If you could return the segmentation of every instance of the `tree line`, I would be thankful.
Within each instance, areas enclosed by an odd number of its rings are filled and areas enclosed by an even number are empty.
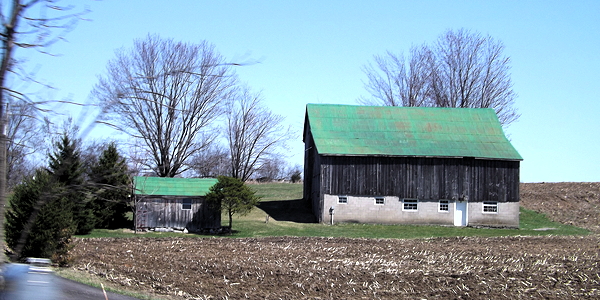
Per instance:
[[[125,158],[119,152],[114,142],[103,145],[100,156],[89,155],[84,159],[80,149],[81,141],[73,139],[65,132],[54,144],[55,149],[48,157],[48,166],[36,169],[32,176],[25,178],[12,189],[6,214],[6,241],[11,258],[16,261],[26,257],[45,257],[60,265],[68,265],[72,258],[69,254],[72,236],[89,234],[93,229],[107,229],[132,228],[136,207],[132,181],[132,173],[128,168]],[[206,196],[207,204],[227,213],[229,220],[229,233],[232,226],[232,216],[248,214],[257,204],[260,198],[241,179],[225,176],[218,176],[218,181]]]
[[[66,133],[54,144],[55,149],[48,157],[48,165],[35,170],[32,176],[25,178],[12,189],[6,214],[6,241],[14,260],[24,257],[47,257],[60,264],[67,264],[69,260],[68,250],[72,235],[89,234],[93,228],[132,228],[132,220],[125,215],[133,209],[132,197],[131,176],[124,158],[119,153],[115,144],[111,143],[104,146],[101,155],[86,163],[82,159],[79,141],[74,140]]]

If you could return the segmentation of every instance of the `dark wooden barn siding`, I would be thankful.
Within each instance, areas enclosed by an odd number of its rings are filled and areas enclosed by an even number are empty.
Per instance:
[[[474,201],[485,201],[515,202],[519,201],[519,161],[504,161],[463,158],[421,158],[399,157],[362,157],[340,156],[321,156],[321,194],[376,195],[394,195],[402,198],[467,200]]]
[[[305,142],[305,154],[304,177],[304,183],[303,196],[305,200],[309,201],[313,212],[317,216],[322,215],[323,206],[323,202],[321,190],[321,159],[318,153],[310,130],[308,130],[304,138]]]

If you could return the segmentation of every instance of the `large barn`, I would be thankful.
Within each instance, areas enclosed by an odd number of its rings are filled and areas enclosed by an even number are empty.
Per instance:
[[[218,180],[213,178],[179,178],[145,177],[134,177],[134,192],[136,207],[135,224],[136,230],[157,229],[167,229],[182,230],[186,229],[191,232],[207,229],[213,229],[221,227],[221,215],[219,210],[211,207],[207,204],[204,197]]]
[[[522,158],[506,137],[493,109],[405,107],[363,106],[310,104],[306,108],[303,139],[305,144],[304,197],[312,206],[313,211],[319,222],[348,222],[394,224],[430,224],[464,226],[519,227],[519,166]]]

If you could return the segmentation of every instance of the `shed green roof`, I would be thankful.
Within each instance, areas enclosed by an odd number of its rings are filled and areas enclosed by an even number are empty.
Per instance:
[[[365,106],[315,104],[307,104],[305,130],[310,128],[318,153],[322,155],[339,155],[360,156],[364,155],[387,156],[452,157],[469,157],[489,159],[522,160],[522,158],[506,137],[494,110],[490,108],[447,108],[413,107]]]
[[[152,195],[175,196],[203,196],[207,194],[212,186],[217,183],[217,179],[213,178],[175,178],[153,177],[146,177],[136,176],[134,178],[135,192],[136,195]]]

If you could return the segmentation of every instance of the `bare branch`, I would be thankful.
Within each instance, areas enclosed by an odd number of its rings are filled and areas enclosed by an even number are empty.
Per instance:
[[[243,87],[238,92],[231,104],[227,118],[228,125],[227,130],[227,134],[231,159],[231,176],[245,181],[249,179],[260,166],[265,159],[274,154],[278,147],[284,146],[289,138],[289,130],[282,125],[283,117],[272,113],[268,108],[262,106],[262,97],[260,93],[252,93],[247,87]]]
[[[122,130],[133,137],[140,137],[152,158],[152,168],[158,176],[172,177],[189,169],[187,162],[192,155],[202,149],[216,137],[216,130],[210,130],[211,123],[223,113],[223,106],[237,80],[229,66],[236,64],[227,63],[216,51],[212,45],[205,41],[198,44],[188,44],[149,35],[146,39],[135,41],[133,49],[117,51],[115,58],[108,63],[106,77],[102,77],[93,92],[100,105],[110,118],[102,121]]]
[[[471,108],[494,108],[500,121],[505,127],[520,117],[513,106],[516,95],[512,89],[512,83],[510,77],[510,59],[502,54],[504,47],[502,43],[490,37],[466,30],[461,29],[456,31],[450,30],[441,35],[433,46],[412,47],[408,60],[389,52],[384,56],[374,56],[375,66],[370,63],[362,68],[368,79],[364,84],[372,98],[360,98],[359,102],[369,105],[458,107]]]

